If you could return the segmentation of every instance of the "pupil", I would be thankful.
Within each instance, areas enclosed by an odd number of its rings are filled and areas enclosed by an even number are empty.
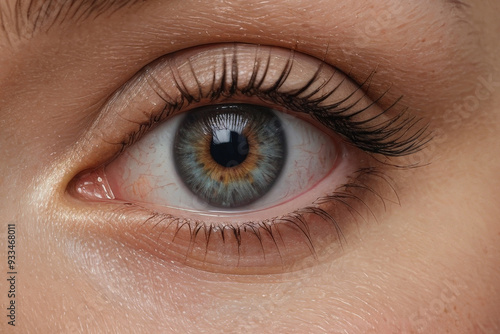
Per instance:
[[[210,147],[210,153],[215,162],[225,167],[233,167],[242,163],[248,155],[249,149],[247,139],[245,136],[237,132],[226,129],[221,130],[216,130],[213,135]]]

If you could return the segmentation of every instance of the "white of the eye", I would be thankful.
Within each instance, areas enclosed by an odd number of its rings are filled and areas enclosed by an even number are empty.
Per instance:
[[[246,210],[257,210],[272,206],[277,205],[285,201],[289,201],[307,191],[323,179],[334,166],[337,156],[337,151],[331,137],[313,125],[296,117],[282,113],[276,112],[283,126],[287,143],[287,157],[279,177],[269,192],[265,194],[262,198],[244,208]]]
[[[175,167],[172,147],[175,134],[183,115],[174,117],[163,125],[149,133],[106,167],[106,173],[110,184],[116,197],[123,200],[163,207],[179,209],[204,215],[224,216],[233,212],[241,216],[246,212],[261,210],[276,206],[283,202],[288,202],[312,188],[328,175],[335,164],[338,153],[331,137],[310,123],[287,114],[277,112],[283,125],[287,142],[287,156],[282,172],[268,193],[258,200],[246,207],[235,210],[223,210],[210,206],[191,192],[184,184],[177,174]]]

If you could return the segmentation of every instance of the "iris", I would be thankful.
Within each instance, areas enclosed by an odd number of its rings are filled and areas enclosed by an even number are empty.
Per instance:
[[[174,162],[180,178],[191,192],[214,207],[225,208],[233,208],[242,207],[255,201],[268,192],[279,177],[286,159],[286,138],[280,119],[272,109],[261,106],[246,104],[222,104],[202,107],[191,110],[181,122],[177,130],[174,141]]]

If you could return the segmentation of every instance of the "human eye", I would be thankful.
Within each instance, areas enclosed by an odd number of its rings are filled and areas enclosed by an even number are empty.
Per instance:
[[[260,211],[269,207],[277,206],[299,195],[320,182],[332,168],[340,152],[330,137],[307,122],[261,105],[229,102],[222,104],[212,104],[190,110],[169,120],[161,127],[150,133],[103,169],[101,177],[110,185],[109,189],[97,188],[105,193],[93,195],[149,204],[187,211],[201,215],[229,219],[233,222],[248,218],[252,211]],[[85,194],[85,180],[83,187],[76,189]]]
[[[97,120],[88,135],[98,137],[105,150],[91,150],[92,162],[70,182],[69,193],[83,201],[91,201],[96,210],[112,210],[121,217],[115,229],[123,231],[120,238],[165,260],[177,261],[203,270],[234,273],[255,273],[278,272],[299,267],[308,259],[317,257],[341,244],[345,235],[382,196],[381,189],[388,186],[383,170],[391,165],[389,159],[417,152],[427,140],[426,128],[395,101],[384,101],[384,96],[369,98],[370,78],[358,85],[341,71],[319,59],[286,49],[248,44],[219,44],[188,49],[164,56],[144,68],[126,84],[108,101],[102,117]]]

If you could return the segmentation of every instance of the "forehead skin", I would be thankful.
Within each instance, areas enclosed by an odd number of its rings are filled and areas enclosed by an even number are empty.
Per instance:
[[[0,163],[1,223],[17,222],[20,242],[19,321],[27,332],[90,331],[102,330],[158,332],[248,331],[253,332],[419,332],[416,328],[439,332],[494,332],[499,329],[500,291],[498,281],[500,264],[499,189],[500,83],[499,1],[331,1],[285,0],[267,1],[120,1],[90,12],[87,5],[48,10],[63,2],[34,1],[29,15],[30,2],[7,1],[0,3],[0,144],[2,152]],[[309,54],[343,70],[360,83],[375,70],[371,94],[378,96],[389,89],[388,98],[402,97],[413,113],[434,124],[435,141],[418,158],[430,166],[393,173],[402,206],[391,205],[349,242],[341,259],[320,264],[299,277],[285,275],[242,283],[222,275],[212,275],[188,269],[171,269],[112,240],[86,238],[86,224],[60,210],[58,200],[72,176],[68,171],[75,167],[67,155],[99,115],[108,97],[147,64],[161,56],[193,46],[232,41],[280,46]],[[75,224],[71,236],[61,225]]]

